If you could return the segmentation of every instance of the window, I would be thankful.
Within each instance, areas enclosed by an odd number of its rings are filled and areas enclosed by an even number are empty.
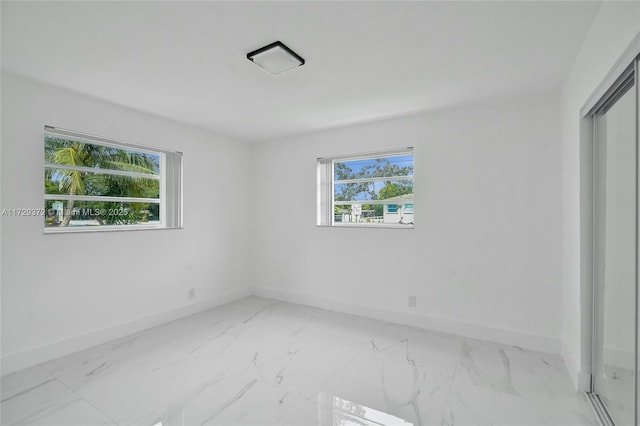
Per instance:
[[[341,226],[348,225],[378,227],[413,227],[414,221],[414,182],[413,147],[396,150],[348,156],[320,158],[317,161],[318,183],[318,198],[317,225],[322,226]]]
[[[133,229],[178,228],[182,226],[181,172],[182,158],[181,153],[125,143],[71,131],[45,126],[44,141],[44,192],[45,232],[55,232]]]

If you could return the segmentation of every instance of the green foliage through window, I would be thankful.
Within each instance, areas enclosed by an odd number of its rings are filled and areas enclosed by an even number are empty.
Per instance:
[[[141,225],[160,222],[160,154],[91,143],[85,141],[45,134],[44,145],[45,168],[44,175],[45,203],[45,227],[95,226],[108,225]]]
[[[413,197],[414,189],[414,180],[413,153],[402,153],[372,156],[363,158],[333,160],[332,164],[333,192],[333,223],[357,223],[413,225],[414,221]]]

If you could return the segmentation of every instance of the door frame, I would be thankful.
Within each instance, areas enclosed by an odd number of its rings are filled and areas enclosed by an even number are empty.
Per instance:
[[[632,89],[635,93],[636,112],[638,116],[635,125],[636,155],[636,255],[640,254],[640,223],[638,223],[640,192],[640,32],[591,96],[580,111],[580,278],[581,284],[580,299],[581,313],[581,361],[578,384],[579,391],[586,391],[588,399],[602,425],[614,425],[599,397],[594,392],[594,380],[593,373],[595,366],[596,321],[598,320],[596,313],[595,239],[596,199],[595,195],[596,187],[595,177],[596,165],[596,113],[608,103],[615,102],[618,98],[626,80],[633,78],[635,83]],[[640,425],[640,381],[638,377],[638,368],[640,364],[640,295],[638,261],[636,258],[636,310],[635,363],[635,386],[636,402],[634,410],[635,425]]]

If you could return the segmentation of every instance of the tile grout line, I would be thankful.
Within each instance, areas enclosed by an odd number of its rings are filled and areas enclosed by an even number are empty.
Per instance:
[[[119,425],[119,423],[112,418],[94,405],[93,403],[80,395],[72,388],[64,382],[54,373],[45,367],[44,363],[37,365],[44,370],[52,376],[52,377],[80,399],[80,400],[85,402],[89,405],[99,413],[101,414],[107,419],[112,422],[113,425]]]

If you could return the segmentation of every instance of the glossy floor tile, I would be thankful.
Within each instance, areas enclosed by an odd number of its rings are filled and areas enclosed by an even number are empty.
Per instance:
[[[583,396],[574,392],[562,360],[559,356],[318,309],[251,297],[213,309],[2,377],[1,425],[291,425],[386,425],[391,426],[448,425],[596,425]]]
[[[0,411],[2,425],[110,425],[117,424],[86,400],[82,398],[45,371],[39,366],[31,368],[2,378],[2,399]]]
[[[136,425],[156,425],[160,423],[164,426],[245,424],[250,425],[313,425],[316,417],[316,407],[311,403],[288,392],[268,385],[253,377],[241,374],[242,375],[221,376],[193,389],[167,404],[160,406],[129,424]]]
[[[521,397],[533,401],[549,404],[587,414],[591,413],[590,407],[585,404],[584,395],[576,393],[566,371],[563,360],[558,356],[523,349],[518,347],[503,345],[471,339],[464,339],[462,351],[455,378],[457,384],[472,384],[482,388],[505,394]]]

